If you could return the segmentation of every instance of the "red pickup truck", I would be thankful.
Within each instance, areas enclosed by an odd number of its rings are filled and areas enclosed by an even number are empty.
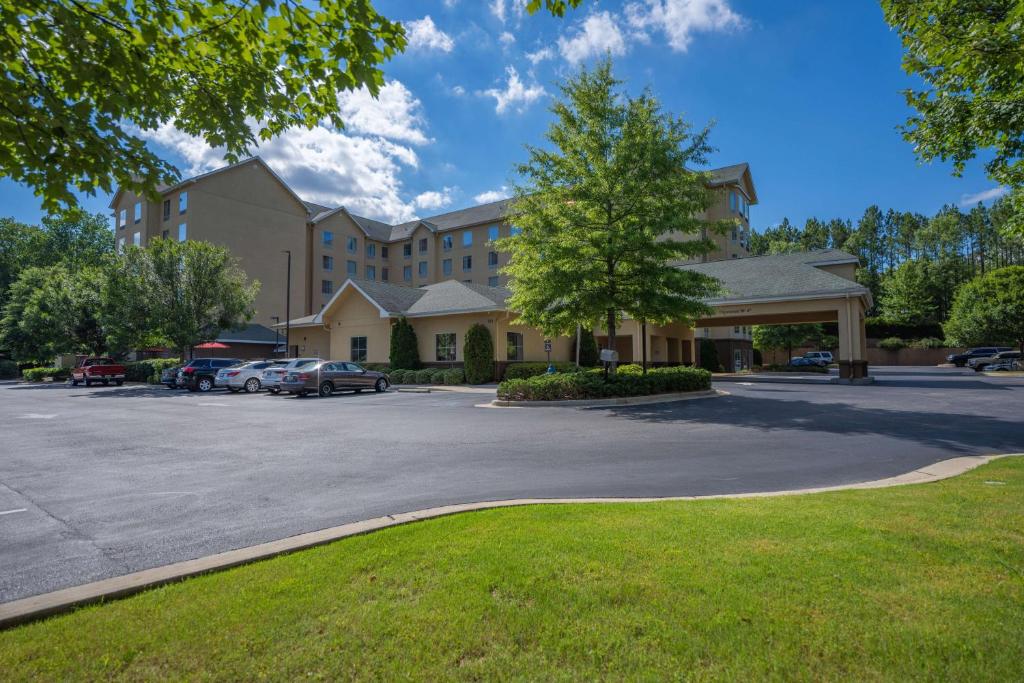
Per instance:
[[[77,366],[71,370],[71,382],[75,387],[81,382],[88,386],[94,383],[100,382],[104,385],[108,385],[112,381],[118,386],[123,385],[125,378],[126,368],[108,357],[88,357],[80,360]]]

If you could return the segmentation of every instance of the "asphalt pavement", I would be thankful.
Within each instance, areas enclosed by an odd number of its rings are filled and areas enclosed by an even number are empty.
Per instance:
[[[363,519],[447,504],[524,497],[669,496],[747,492],[838,485],[888,477],[958,455],[1024,452],[1024,378],[984,377],[966,370],[935,368],[877,368],[872,386],[724,382],[725,397],[655,405],[603,408],[481,408],[492,396],[480,393],[346,394],[325,399],[224,393],[197,394],[145,386],[105,387],[0,383],[0,602]]]

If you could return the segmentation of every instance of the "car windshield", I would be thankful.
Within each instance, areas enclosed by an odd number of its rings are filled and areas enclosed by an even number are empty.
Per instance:
[[[300,359],[292,362],[292,368],[300,368],[307,367],[314,364],[318,363],[319,361],[315,359]]]

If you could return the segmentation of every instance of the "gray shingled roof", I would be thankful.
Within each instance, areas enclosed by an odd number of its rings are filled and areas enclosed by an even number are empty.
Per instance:
[[[268,343],[273,344],[277,339],[277,335],[274,330],[258,324],[250,324],[239,330],[225,330],[218,337],[216,341],[227,343],[247,343],[264,344]]]
[[[459,282],[454,280],[441,282],[420,288],[426,293],[403,313],[413,316],[492,310],[504,310],[505,300],[512,294],[506,289]]]
[[[712,304],[793,296],[821,295],[849,293],[860,295],[868,293],[867,289],[857,283],[816,267],[829,264],[857,263],[857,258],[847,253],[836,250],[821,250],[808,252],[752,257],[686,265],[681,268],[716,277],[722,284],[723,294],[707,302]]]
[[[425,289],[356,278],[348,279],[389,314],[402,314],[419,301],[426,293]],[[339,292],[345,287],[344,282]]]

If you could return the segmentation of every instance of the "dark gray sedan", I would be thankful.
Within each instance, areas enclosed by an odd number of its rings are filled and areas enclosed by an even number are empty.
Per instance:
[[[367,370],[355,363],[344,361],[322,361],[317,363],[290,370],[280,382],[280,391],[300,396],[316,393],[323,398],[339,391],[354,391],[358,393],[364,390],[373,390],[379,393],[387,390],[390,381],[385,373]]]

